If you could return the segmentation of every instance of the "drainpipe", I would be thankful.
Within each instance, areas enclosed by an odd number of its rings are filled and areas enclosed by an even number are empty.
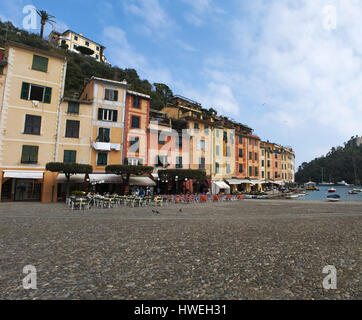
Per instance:
[[[59,142],[60,134],[61,116],[61,112],[62,110],[61,105],[63,101],[64,97],[65,86],[65,82],[67,69],[67,63],[66,59],[65,59],[63,67],[62,84],[61,82],[60,94],[58,111],[57,118],[57,126],[55,146],[54,161],[56,163],[59,155]]]

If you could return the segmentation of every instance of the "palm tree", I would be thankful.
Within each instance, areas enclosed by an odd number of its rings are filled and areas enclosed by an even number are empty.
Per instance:
[[[55,23],[55,20],[53,20],[55,17],[51,15],[44,10],[37,10],[37,13],[41,19],[41,29],[40,36],[42,40],[43,38],[44,32],[44,28],[47,23],[48,23],[53,26],[53,23]]]

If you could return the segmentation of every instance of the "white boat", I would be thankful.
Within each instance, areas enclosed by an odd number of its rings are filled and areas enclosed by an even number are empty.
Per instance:
[[[335,193],[336,191],[336,189],[334,188],[332,188],[328,190],[328,193]]]
[[[347,184],[344,180],[340,182],[337,182],[337,185],[344,186],[349,186],[348,182]]]
[[[299,194],[294,194],[292,195],[288,195],[287,198],[290,199],[295,199],[299,198]]]
[[[318,184],[320,185],[318,186],[331,186],[335,184],[331,182],[323,182]]]

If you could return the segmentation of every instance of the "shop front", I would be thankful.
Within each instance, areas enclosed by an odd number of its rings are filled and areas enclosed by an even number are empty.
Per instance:
[[[5,202],[10,201],[42,201],[42,190],[43,186],[44,172],[40,171],[14,171],[4,170],[2,180],[1,197],[1,201]]]
[[[70,176],[70,192],[75,191],[80,191],[97,193],[102,194],[112,194],[116,193],[121,194],[122,177],[118,175],[112,174],[108,174],[96,173],[87,175],[83,174],[78,174]],[[140,187],[155,187],[156,183],[152,179],[148,177],[130,177],[129,184],[131,190],[135,190]],[[58,187],[58,201],[65,201],[66,193],[66,186],[67,180],[64,174],[59,174],[56,180]]]

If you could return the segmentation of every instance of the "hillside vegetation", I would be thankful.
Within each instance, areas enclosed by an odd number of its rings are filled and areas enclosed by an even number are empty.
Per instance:
[[[344,144],[344,148],[340,146],[336,148],[333,147],[327,155],[316,159],[308,163],[304,163],[300,166],[296,175],[296,181],[300,183],[304,183],[311,180],[315,182],[322,182],[322,172],[323,170],[324,181],[329,182],[333,182],[335,183],[344,180],[350,184],[360,184],[362,177],[362,145],[358,146],[356,144],[353,136],[351,140]]]
[[[173,97],[172,91],[167,85],[158,83],[151,84],[148,80],[142,80],[135,69],[122,69],[103,62],[99,62],[91,57],[71,52],[64,48],[54,48],[46,41],[41,39],[37,34],[31,33],[21,29],[16,28],[11,22],[0,22],[0,46],[4,47],[5,43],[5,39],[22,43],[30,46],[63,54],[67,57],[68,61],[65,89],[65,96],[70,97],[77,97],[84,87],[85,83],[93,76],[119,81],[126,80],[129,85],[129,89],[143,93],[151,96],[151,108],[159,110]]]

